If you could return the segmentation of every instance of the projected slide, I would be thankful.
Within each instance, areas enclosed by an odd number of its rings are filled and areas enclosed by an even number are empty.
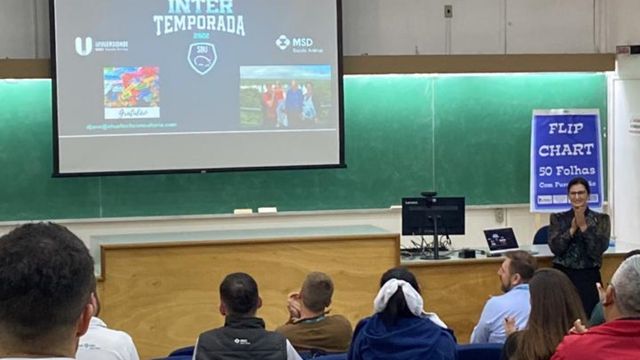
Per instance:
[[[323,166],[342,166],[341,72],[338,25],[339,11],[336,0],[113,0],[107,1],[53,0],[54,43],[54,92],[57,152],[56,174],[112,173],[158,171]]]

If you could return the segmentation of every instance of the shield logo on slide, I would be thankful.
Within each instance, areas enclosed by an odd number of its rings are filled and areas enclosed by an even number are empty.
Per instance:
[[[200,42],[202,43],[194,43],[190,45],[188,55],[188,61],[193,70],[199,74],[204,75],[210,71],[214,66],[216,64],[217,58],[216,50],[214,44],[208,43]]]

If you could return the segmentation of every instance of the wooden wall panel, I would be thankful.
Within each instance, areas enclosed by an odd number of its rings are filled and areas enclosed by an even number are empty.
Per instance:
[[[286,300],[288,292],[297,291],[307,273],[314,270],[327,272],[334,279],[335,289],[332,310],[350,319],[354,326],[359,319],[372,314],[372,301],[377,291],[379,278],[383,272],[399,263],[399,235],[368,235],[364,237],[321,238],[292,240],[208,242],[204,243],[113,245],[103,247],[102,317],[110,327],[127,331],[133,338],[143,359],[165,356],[174,348],[194,344],[199,332],[223,325],[223,318],[218,312],[219,299],[218,286],[227,273],[242,271],[251,274],[258,283],[263,305],[257,314],[265,319],[269,330],[287,321]]]

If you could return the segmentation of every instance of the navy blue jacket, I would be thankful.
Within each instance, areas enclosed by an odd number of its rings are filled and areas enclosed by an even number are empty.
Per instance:
[[[354,335],[347,360],[457,360],[456,341],[450,330],[440,327],[427,318],[413,317],[399,318],[395,324],[391,326],[385,325],[380,316],[377,314],[371,317],[361,320],[354,331]]]

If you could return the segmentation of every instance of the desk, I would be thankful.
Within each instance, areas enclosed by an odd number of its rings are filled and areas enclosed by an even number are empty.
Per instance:
[[[372,313],[372,302],[379,288],[379,278],[384,271],[399,264],[399,236],[371,226],[345,226],[328,228],[298,228],[263,230],[110,235],[99,238],[102,275],[99,287],[103,308],[101,316],[111,327],[124,330],[131,334],[143,359],[164,356],[171,350],[181,346],[192,345],[200,332],[224,324],[217,310],[219,302],[218,287],[224,276],[230,272],[243,271],[252,274],[257,280],[264,304],[258,315],[265,319],[268,329],[273,329],[287,320],[286,297],[289,292],[297,291],[308,271],[323,271],[332,276],[336,288],[332,306],[333,312],[345,315],[355,326],[360,319]],[[421,282],[426,311],[435,311],[456,332],[459,342],[466,343],[488,296],[501,293],[496,273],[502,258],[481,258],[438,261],[403,261]],[[624,255],[631,247],[620,246],[610,249],[604,258],[603,279],[609,279]],[[550,266],[551,257],[547,247],[536,248],[541,266]]]
[[[436,312],[445,323],[454,330],[459,343],[468,343],[471,333],[479,318],[486,301],[490,296],[502,294],[497,272],[504,258],[499,257],[493,258],[435,260],[415,260],[403,261],[401,265],[406,265],[416,276],[420,282],[425,303],[425,310]],[[635,246],[626,244],[619,244],[614,248],[610,248],[605,254],[603,259],[602,276],[604,282],[609,280],[621,262],[627,251],[631,250]],[[539,267],[551,267],[552,255],[547,245],[533,245],[532,250],[538,251],[537,258]]]
[[[256,230],[240,232],[201,232],[173,234],[127,234],[100,238],[102,277],[99,288],[103,309],[101,316],[110,327],[127,331],[133,338],[143,359],[165,356],[175,348],[194,344],[199,332],[223,325],[223,318],[218,312],[219,299],[218,286],[226,274],[240,271],[249,273],[256,279],[264,304],[257,314],[265,319],[268,329],[273,329],[287,320],[286,300],[288,292],[297,291],[309,271],[324,271],[334,279],[335,290],[332,307],[333,312],[345,315],[355,325],[358,320],[371,314],[373,299],[379,287],[379,278],[384,271],[399,264],[399,236],[371,226],[343,226],[345,227]]]

